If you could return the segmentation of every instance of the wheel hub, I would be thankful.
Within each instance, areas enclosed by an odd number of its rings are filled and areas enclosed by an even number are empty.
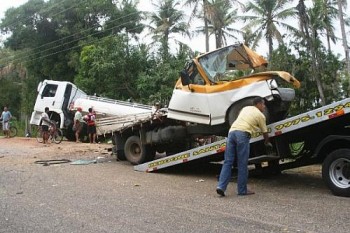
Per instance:
[[[349,188],[350,186],[350,160],[343,158],[341,158],[336,160],[331,164],[330,171],[330,177],[332,181],[337,187],[342,188]]]
[[[134,155],[139,154],[141,153],[141,148],[136,144],[135,143],[132,147],[132,150],[133,154],[136,154]]]

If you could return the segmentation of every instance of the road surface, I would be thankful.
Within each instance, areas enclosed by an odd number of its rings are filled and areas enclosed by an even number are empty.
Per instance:
[[[116,161],[108,150],[111,146],[107,144],[79,144],[65,141],[58,145],[45,146],[37,143],[35,139],[21,138],[5,139],[0,137],[0,232],[12,233],[82,232],[86,233],[109,232],[224,232],[350,232],[349,212],[350,208],[350,198],[334,197],[324,184],[320,176],[320,166],[314,166],[286,171],[278,176],[255,176],[249,178],[249,185],[257,194],[243,197],[236,195],[236,179],[229,186],[226,197],[220,198],[215,191],[220,166],[214,165],[203,165],[195,167],[179,167],[156,173],[135,172],[129,163]],[[82,165],[72,165],[68,163],[46,166],[34,162],[49,159],[68,159],[72,161],[88,161],[97,160],[97,163]]]

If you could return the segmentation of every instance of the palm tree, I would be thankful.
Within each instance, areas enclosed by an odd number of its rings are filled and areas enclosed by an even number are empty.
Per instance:
[[[313,8],[307,9],[305,5],[304,0],[299,0],[297,7],[296,7],[298,11],[299,21],[301,29],[302,38],[305,40],[307,48],[310,50],[311,59],[311,69],[312,79],[316,81],[317,88],[320,95],[321,103],[324,106],[326,103],[326,99],[324,93],[324,89],[320,77],[320,70],[322,68],[317,65],[320,64],[319,57],[317,56],[317,52],[320,46],[320,40],[319,35],[323,30],[327,30],[327,25],[323,22],[324,18],[324,15],[322,15],[323,3],[325,2],[322,0],[315,0]]]
[[[271,55],[273,48],[273,40],[275,39],[281,44],[283,41],[281,33],[277,27],[280,26],[289,30],[294,31],[298,30],[284,21],[288,18],[296,16],[296,11],[294,7],[286,8],[285,7],[289,0],[253,0],[247,3],[244,12],[251,12],[255,15],[249,16],[242,16],[242,20],[243,19],[249,23],[244,26],[243,30],[252,29],[256,37],[253,45],[256,45],[264,35],[269,47],[269,55]]]
[[[189,23],[196,15],[198,17],[197,11],[199,11],[198,9],[201,2],[203,2],[202,5],[202,16],[198,16],[202,18],[204,22],[204,26],[205,42],[206,52],[210,51],[209,50],[209,36],[208,15],[207,17],[208,11],[208,7],[209,5],[208,0],[187,0],[185,3],[185,5],[190,5],[194,4],[191,15]]]
[[[227,37],[231,37],[237,39],[237,37],[233,34],[243,34],[240,30],[235,29],[234,27],[229,27],[236,22],[238,18],[237,13],[237,9],[232,10],[233,6],[230,0],[214,0],[208,4],[208,18],[210,23],[209,28],[209,32],[215,35],[216,47],[217,49],[227,44]]]
[[[345,28],[345,23],[343,15],[343,7],[345,8],[347,4],[347,1],[345,0],[339,0],[337,1],[338,9],[338,15],[340,23],[342,36],[342,40],[345,54],[345,62],[346,60],[347,70],[348,74],[350,74],[350,49],[347,42],[347,38]]]
[[[321,1],[320,2],[320,15],[321,21],[323,24],[324,29],[326,32],[327,44],[328,50],[330,53],[331,49],[330,43],[331,39],[334,44],[336,40],[335,34],[334,33],[335,29],[333,25],[333,21],[337,16],[338,12],[336,8],[334,6],[334,2],[329,0],[323,0]]]
[[[155,12],[150,14],[150,24],[148,27],[153,35],[154,42],[161,42],[162,54],[163,59],[167,59],[169,55],[169,42],[171,34],[184,34],[188,35],[188,25],[184,21],[184,13],[181,11],[176,9],[177,6],[179,6],[179,2],[176,0],[167,0],[163,1],[159,0],[157,4],[153,4],[155,7]]]
[[[237,39],[236,34],[242,34],[242,32],[230,26],[236,21],[238,17],[237,14],[237,10],[232,10],[233,7],[231,1],[227,0],[215,0],[208,2],[206,9],[206,15],[209,26],[199,27],[195,30],[195,33],[205,33],[208,31],[209,35],[214,35],[216,43],[216,48],[219,48],[227,44],[227,38],[230,37]],[[196,17],[202,18],[202,16],[200,15]]]

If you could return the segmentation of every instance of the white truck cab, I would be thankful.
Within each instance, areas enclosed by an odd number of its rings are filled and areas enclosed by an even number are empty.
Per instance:
[[[45,107],[48,107],[50,111],[49,115],[51,120],[58,122],[60,129],[71,124],[71,119],[70,106],[76,99],[80,98],[84,98],[87,96],[86,93],[79,89],[73,84],[69,82],[61,81],[45,80],[39,83],[37,89],[38,94],[36,100],[35,104],[34,109],[31,116],[30,124],[35,125],[39,125],[41,119],[41,115],[44,111]]]
[[[289,104],[294,98],[295,94],[294,89],[288,88],[282,88],[278,86],[277,82],[282,81],[293,84],[297,89],[300,85],[299,81],[287,72],[281,71],[274,71],[256,72],[266,69],[267,61],[259,55],[242,44],[234,44],[199,56],[191,61],[180,74],[181,78],[177,81],[169,104],[168,117],[174,119],[192,122],[207,125],[219,125],[225,123],[231,124],[237,116],[242,107],[252,104],[252,99],[257,96],[264,97],[267,108],[266,116],[271,122],[284,119],[289,108]],[[248,75],[244,75],[247,71],[251,73]]]

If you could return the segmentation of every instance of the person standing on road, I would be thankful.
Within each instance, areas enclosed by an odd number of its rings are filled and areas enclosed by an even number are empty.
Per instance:
[[[80,107],[78,107],[74,117],[74,123],[73,128],[75,131],[76,142],[79,143],[80,141],[80,134],[83,128],[84,121],[83,119],[82,112],[82,108]]]
[[[12,117],[11,113],[8,110],[7,106],[5,106],[1,115],[2,124],[3,128],[3,133],[4,131],[5,138],[10,138],[10,133],[9,124],[10,120]]]
[[[264,99],[260,97],[256,97],[253,101],[253,106],[247,106],[243,108],[229,130],[224,157],[224,163],[222,167],[216,191],[220,196],[225,196],[225,192],[231,178],[231,171],[235,158],[237,161],[238,172],[237,185],[237,191],[238,195],[247,195],[254,194],[254,192],[247,189],[248,173],[248,160],[250,152],[250,139],[251,135],[258,127],[262,133],[267,147],[273,147],[269,140],[266,123],[266,119],[263,113],[266,107],[265,104]]]
[[[88,110],[89,112],[87,116],[87,130],[89,137],[90,144],[91,143],[96,143],[96,126],[95,122],[96,118],[96,115],[92,108],[89,108]]]
[[[42,131],[43,141],[44,144],[48,143],[49,133],[49,127],[52,123],[50,119],[48,114],[49,112],[49,108],[47,107],[45,107],[45,111],[41,114],[41,127]]]

